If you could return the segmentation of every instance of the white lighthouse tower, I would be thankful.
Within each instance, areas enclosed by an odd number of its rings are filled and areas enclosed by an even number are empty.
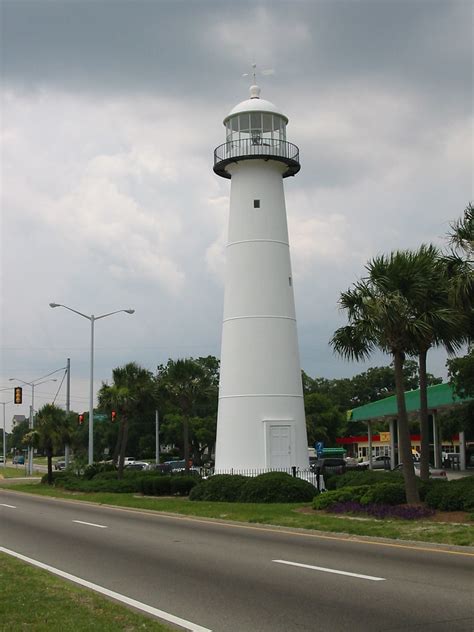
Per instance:
[[[308,449],[298,345],[283,179],[296,174],[300,168],[298,147],[286,141],[287,118],[270,102],[260,98],[260,88],[254,84],[250,89],[250,98],[235,106],[225,119],[226,141],[214,151],[214,172],[231,180],[230,210],[226,266],[215,471],[220,472],[252,470],[288,470],[293,467],[308,468]]]

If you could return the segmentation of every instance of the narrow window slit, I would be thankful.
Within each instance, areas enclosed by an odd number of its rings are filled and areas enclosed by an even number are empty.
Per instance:
[[[258,199],[254,199],[253,204],[255,209],[256,208],[260,208],[260,200]]]

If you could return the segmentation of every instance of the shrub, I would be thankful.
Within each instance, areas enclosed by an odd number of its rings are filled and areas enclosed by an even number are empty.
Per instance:
[[[329,490],[338,489],[347,486],[372,485],[378,484],[382,482],[395,482],[403,479],[401,472],[377,471],[353,469],[340,476],[332,476],[326,483],[326,488]]]
[[[198,484],[199,479],[195,476],[189,476],[181,475],[179,476],[172,476],[170,482],[170,490],[171,494],[175,495],[184,496],[189,495],[190,491]]]
[[[474,508],[474,477],[466,477],[466,479],[460,479],[448,482],[439,482],[430,489],[426,496],[426,502],[431,508],[443,511],[472,511]]]
[[[385,482],[369,486],[366,492],[360,499],[361,504],[365,505],[372,504],[376,504],[380,505],[384,504],[389,505],[398,505],[406,502],[405,488],[403,482],[387,483]]]
[[[95,462],[85,467],[83,475],[84,479],[89,480],[94,478],[98,473],[107,472],[115,472],[116,468],[113,463]]]
[[[313,501],[313,509],[325,509],[330,508],[337,503],[344,502],[359,502],[362,497],[370,487],[369,485],[363,485],[359,486],[352,486],[326,492],[315,497]]]
[[[199,483],[191,489],[189,498],[193,501],[211,501],[236,502],[240,495],[240,491],[247,480],[246,476],[225,474],[217,474]]]
[[[160,476],[147,476],[140,478],[140,490],[144,495],[163,496],[170,495],[171,493],[170,485],[171,485],[171,476]]]
[[[282,472],[267,472],[256,477],[248,478],[242,488],[239,499],[241,502],[272,503],[280,503],[307,502],[312,500],[316,493],[315,487],[311,483]]]
[[[71,474],[66,471],[53,471],[52,474],[52,484],[54,485],[58,484],[62,480],[66,478],[71,476]],[[42,476],[41,480],[41,484],[48,484],[48,475],[47,473]]]

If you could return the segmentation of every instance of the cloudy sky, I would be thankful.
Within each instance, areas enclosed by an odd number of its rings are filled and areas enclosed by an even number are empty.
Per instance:
[[[261,69],[274,68],[275,75],[259,77],[263,95],[289,116],[288,139],[300,147],[302,172],[285,181],[302,368],[312,376],[345,377],[389,361],[380,355],[367,364],[351,364],[335,356],[327,344],[334,330],[344,322],[337,309],[337,297],[364,273],[364,264],[374,255],[427,242],[443,245],[449,226],[472,198],[472,19],[473,5],[469,0],[278,1],[136,0],[1,0],[2,123],[1,204],[1,347],[0,388],[10,387],[9,377],[31,381],[65,365],[71,357],[73,410],[87,410],[90,330],[89,322],[61,308],[52,311],[51,300],[94,315],[132,306],[135,315],[119,314],[96,323],[96,386],[110,378],[112,368],[133,360],[152,370],[169,358],[219,354],[230,183],[212,172],[213,149],[225,140],[222,119],[234,105],[248,97],[248,78],[241,77],[255,60]],[[54,397],[60,382],[38,386],[35,395],[36,408]],[[429,357],[431,372],[445,376],[445,354],[436,351]],[[27,413],[30,391],[25,389],[25,406],[7,407],[7,419],[14,413]],[[0,401],[9,401],[11,391],[2,391]],[[64,385],[56,401],[64,405]]]

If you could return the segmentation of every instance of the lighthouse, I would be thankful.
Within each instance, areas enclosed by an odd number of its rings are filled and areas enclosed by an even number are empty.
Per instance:
[[[225,288],[216,448],[215,472],[262,472],[272,470],[290,471],[295,466],[300,469],[308,468],[308,451],[291,266],[283,179],[296,174],[300,170],[299,147],[287,141],[286,131],[288,119],[273,103],[261,98],[259,86],[251,85],[250,98],[238,104],[225,118],[226,142],[214,150],[214,173],[231,180],[230,209],[226,255]]]

